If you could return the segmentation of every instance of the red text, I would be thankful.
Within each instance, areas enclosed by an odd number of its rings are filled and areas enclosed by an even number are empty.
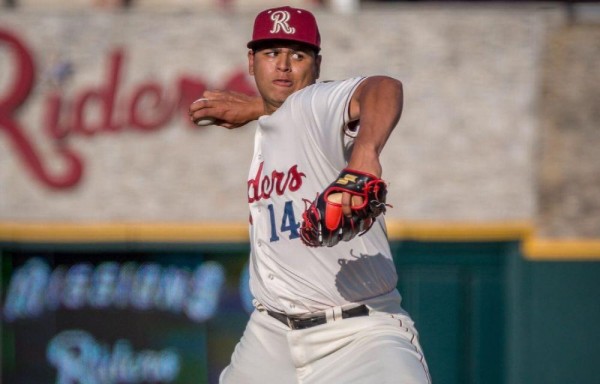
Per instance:
[[[304,173],[298,171],[298,166],[294,165],[286,173],[273,170],[271,175],[262,175],[264,165],[264,161],[260,163],[256,176],[248,181],[248,198],[249,204],[262,199],[268,199],[274,191],[278,195],[283,195],[286,190],[297,191],[302,185],[302,177],[306,177]]]
[[[63,89],[56,88],[44,95],[42,120],[39,129],[44,138],[49,139],[56,155],[64,162],[60,171],[50,170],[40,153],[34,142],[17,116],[19,109],[28,99],[35,85],[36,68],[31,51],[12,33],[0,27],[0,44],[12,56],[16,73],[6,90],[0,90],[0,132],[4,132],[15,152],[32,175],[46,186],[58,189],[72,187],[81,180],[84,170],[84,160],[79,152],[69,143],[68,138],[73,136],[90,137],[102,134],[116,134],[125,130],[144,132],[154,132],[164,127],[176,116],[181,116],[190,127],[195,127],[187,117],[187,107],[207,89],[207,84],[203,79],[188,75],[181,75],[170,88],[155,81],[142,82],[129,90],[122,89],[126,50],[119,46],[107,55],[105,78],[97,84],[74,92],[75,96],[67,99]],[[219,88],[255,95],[255,87],[247,82],[244,69],[233,73]],[[36,133],[37,140],[41,137]]]

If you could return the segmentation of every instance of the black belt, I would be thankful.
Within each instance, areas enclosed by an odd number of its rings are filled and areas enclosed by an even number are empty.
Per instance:
[[[284,324],[295,330],[308,328],[319,325],[325,324],[327,321],[325,314],[307,318],[290,317],[284,314],[267,310],[267,313],[272,317],[278,320]],[[364,305],[345,310],[342,310],[342,318],[349,318],[361,316],[367,316],[369,313],[369,309]]]

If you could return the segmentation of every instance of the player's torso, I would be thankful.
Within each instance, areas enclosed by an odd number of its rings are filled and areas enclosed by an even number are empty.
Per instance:
[[[314,137],[314,124],[319,124],[319,119],[309,115],[310,107],[300,107],[299,103],[309,103],[313,100],[292,96],[276,113],[261,118],[256,132],[254,152],[248,179],[248,199],[250,211],[252,247],[251,284],[253,293],[263,304],[272,309],[301,314],[334,305],[340,305],[387,291],[396,280],[395,271],[392,264],[383,224],[375,226],[368,236],[348,242],[344,242],[326,250],[308,247],[302,243],[299,233],[306,200],[311,201],[336,177],[345,164],[347,155],[344,150],[343,126],[344,120],[342,112],[336,126],[318,128],[333,130],[330,135]],[[357,287],[353,276],[365,269],[372,273],[370,286]]]

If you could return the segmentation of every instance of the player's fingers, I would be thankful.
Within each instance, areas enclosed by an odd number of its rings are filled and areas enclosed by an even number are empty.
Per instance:
[[[197,111],[207,107],[208,105],[209,99],[202,97],[192,102],[189,108],[189,115],[191,116]]]
[[[352,198],[351,194],[347,192],[343,192],[342,195],[341,201],[343,214],[348,217],[351,216],[351,210]]]
[[[357,207],[362,206],[364,200],[363,199],[361,196],[356,196],[355,194],[352,198],[352,205],[353,207]]]
[[[205,108],[197,109],[190,111],[190,119],[195,122],[196,120],[204,118],[209,117],[212,115],[212,110],[213,109],[204,107]]]

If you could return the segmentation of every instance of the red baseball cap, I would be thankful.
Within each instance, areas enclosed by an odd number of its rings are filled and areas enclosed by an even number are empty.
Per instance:
[[[261,12],[256,17],[251,41],[247,45],[248,48],[252,48],[258,43],[263,41],[280,40],[299,42],[310,46],[320,50],[320,35],[316,20],[313,14],[306,10],[287,6],[276,8],[268,9]]]

